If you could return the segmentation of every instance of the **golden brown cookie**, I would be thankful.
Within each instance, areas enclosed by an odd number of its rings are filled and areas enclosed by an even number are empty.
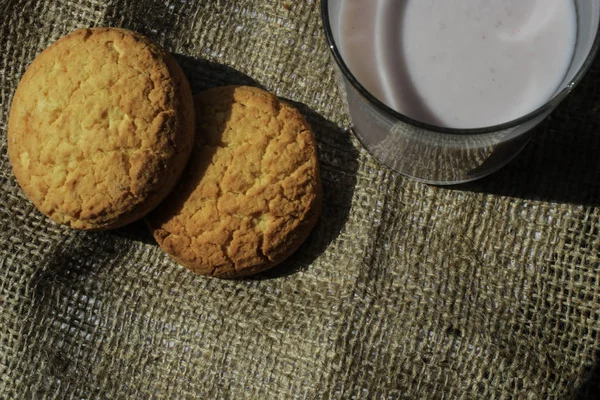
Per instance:
[[[210,89],[195,96],[197,119],[196,141],[188,166],[178,186],[166,200],[147,216],[146,220],[158,243],[173,259],[197,273],[226,278],[240,277],[262,271],[278,264],[294,252],[307,237],[319,218],[322,198],[315,140],[310,127],[298,110],[269,93],[253,87],[228,86]]]
[[[118,227],[141,217],[153,208],[171,191],[184,168],[193,144],[195,123],[192,94],[183,72],[169,54],[145,37],[127,30],[110,28],[78,29],[57,41],[39,55],[27,69],[15,93],[8,122],[8,151],[15,175],[24,192],[40,211],[57,222],[81,229],[102,229]]]

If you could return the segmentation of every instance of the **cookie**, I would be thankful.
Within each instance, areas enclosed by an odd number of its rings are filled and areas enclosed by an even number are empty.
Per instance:
[[[278,264],[294,252],[307,237],[316,223],[321,211],[322,197],[315,140],[310,127],[298,110],[269,93],[253,87],[229,86],[207,90],[195,96],[197,124],[195,145],[186,170],[178,186],[166,200],[147,216],[146,221],[161,248],[179,263],[197,273],[224,278],[241,277],[265,270]]]
[[[172,189],[183,171],[193,145],[195,120],[192,94],[184,74],[170,55],[148,39],[131,31],[109,28],[78,29],[55,42],[35,59],[24,74],[14,95],[8,125],[8,152],[15,176],[26,195],[40,211],[56,222],[80,229],[106,229],[121,226],[140,218],[157,205]]]

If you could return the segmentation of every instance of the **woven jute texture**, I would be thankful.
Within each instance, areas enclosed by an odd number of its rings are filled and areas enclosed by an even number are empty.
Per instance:
[[[378,165],[358,144],[349,131],[321,27],[318,1],[188,0],[3,0],[0,4],[0,151],[0,397],[6,399],[52,398],[83,399],[147,399],[151,398],[246,399],[597,399],[600,336],[600,64],[596,64],[584,82],[537,133],[524,152],[506,168],[480,182],[456,188],[439,188],[411,182]],[[324,192],[324,215],[304,246],[280,267],[251,280],[223,281],[195,276],[166,258],[140,223],[106,233],[85,233],[58,226],[41,216],[25,198],[13,177],[6,152],[6,126],[12,95],[27,65],[49,44],[75,27],[118,26],[142,32],[176,55],[195,91],[214,86],[239,83],[259,85],[297,104],[313,126],[318,142]]]

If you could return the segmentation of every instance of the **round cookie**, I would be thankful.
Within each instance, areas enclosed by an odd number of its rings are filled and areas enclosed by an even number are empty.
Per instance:
[[[315,140],[310,127],[298,110],[269,93],[253,87],[229,86],[210,89],[195,96],[197,124],[195,145],[186,170],[178,186],[165,201],[145,218],[159,245],[176,261],[197,273],[224,278],[241,277],[265,270],[278,264],[294,252],[306,238],[316,223],[321,211],[322,197]]]
[[[78,29],[57,41],[41,53],[27,69],[14,95],[8,125],[8,152],[15,176],[26,195],[40,211],[59,223],[82,229],[106,229],[121,226],[142,217],[159,203],[172,189],[183,171],[193,145],[195,120],[192,93],[183,72],[168,53],[145,37],[127,30],[111,28]]]

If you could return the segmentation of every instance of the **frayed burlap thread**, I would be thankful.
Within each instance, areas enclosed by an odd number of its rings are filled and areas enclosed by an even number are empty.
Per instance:
[[[498,173],[478,183],[454,188],[433,187],[406,180],[374,162],[345,128],[349,123],[333,74],[319,16],[318,1],[66,0],[5,0],[0,3],[0,239],[0,398],[115,399],[179,398],[222,399],[538,399],[598,398],[598,354],[600,347],[600,131],[600,63],[560,109],[538,129],[535,138],[515,161]],[[223,281],[195,276],[169,260],[155,244],[142,223],[105,233],[85,233],[57,226],[36,211],[17,186],[6,155],[6,126],[12,95],[27,65],[49,44],[76,27],[117,26],[136,30],[154,39],[178,58],[195,91],[224,84],[254,84],[296,103],[313,126],[318,142],[324,194],[323,217],[305,245],[284,265],[255,279]]]

